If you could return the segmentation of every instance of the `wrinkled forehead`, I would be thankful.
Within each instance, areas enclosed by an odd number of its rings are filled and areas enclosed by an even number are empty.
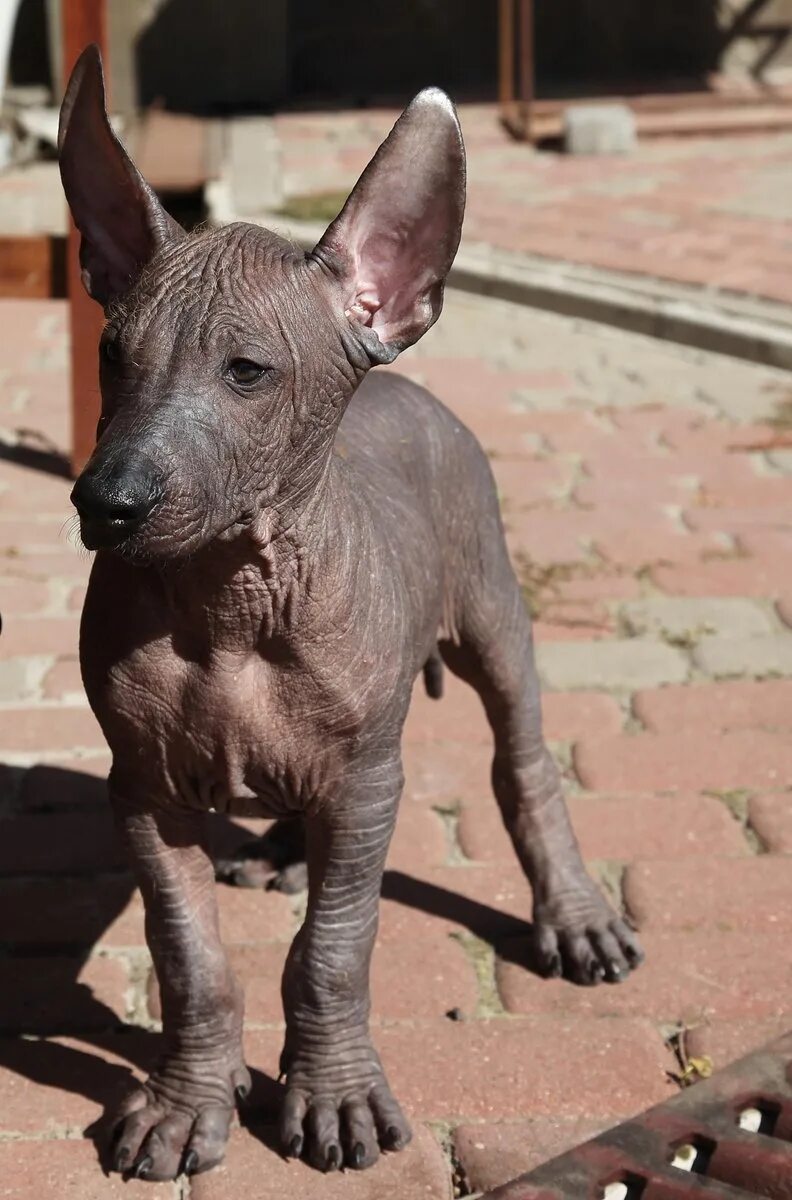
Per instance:
[[[186,343],[207,343],[226,333],[265,333],[267,326],[279,327],[278,311],[292,307],[298,294],[305,289],[307,275],[304,252],[270,231],[253,225],[239,224],[191,235],[160,250],[131,290],[108,310],[108,322],[138,339],[164,331]]]

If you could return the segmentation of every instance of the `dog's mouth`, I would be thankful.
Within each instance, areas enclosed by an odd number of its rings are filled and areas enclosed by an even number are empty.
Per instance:
[[[239,514],[218,529],[210,532],[192,522],[185,522],[177,534],[167,534],[164,530],[152,528],[152,521],[134,522],[122,519],[96,519],[85,516],[80,516],[80,534],[84,547],[90,551],[110,551],[130,562],[145,563],[187,557],[212,542],[228,544],[243,536],[257,518],[252,509]]]
[[[120,549],[134,534],[135,530],[130,530],[127,522],[121,519],[111,520],[98,520],[90,518],[80,517],[80,534],[82,542],[87,549],[93,551],[104,549]]]

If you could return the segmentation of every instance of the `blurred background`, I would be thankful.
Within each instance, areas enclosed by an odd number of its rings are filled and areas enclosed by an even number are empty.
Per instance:
[[[319,0],[236,0],[223,6],[211,0],[107,0],[108,49],[113,62],[115,107],[124,114],[156,102],[172,110],[213,114],[291,106],[401,102],[430,78],[462,99],[493,100],[497,95],[498,25],[504,7],[495,0],[405,0],[397,5],[383,0],[339,0],[331,6]],[[583,87],[662,86],[704,80],[712,71],[769,77],[792,65],[792,51],[783,32],[792,10],[784,0],[756,4],[738,0],[645,0],[639,6],[629,0],[538,0],[535,6],[537,80],[542,93],[579,93]],[[11,52],[11,79],[17,86],[36,86],[58,97],[62,73],[59,0],[21,0]]]

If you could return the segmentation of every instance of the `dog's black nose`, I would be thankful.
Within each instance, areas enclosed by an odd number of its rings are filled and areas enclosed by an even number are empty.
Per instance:
[[[152,464],[142,461],[113,466],[109,469],[92,470],[89,466],[79,477],[71,493],[71,499],[85,525],[103,526],[105,530],[114,532],[118,538],[127,536],[147,518],[160,498],[159,477]]]

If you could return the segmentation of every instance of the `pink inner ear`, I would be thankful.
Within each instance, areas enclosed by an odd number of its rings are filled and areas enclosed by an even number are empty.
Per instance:
[[[344,282],[344,311],[349,318],[370,328],[393,356],[422,336],[440,313],[443,282],[451,266],[459,242],[464,206],[464,150],[455,111],[447,97],[435,89],[426,89],[409,105],[362,175],[344,207],[313,252]]]
[[[402,216],[401,229],[394,225],[386,231],[371,228],[371,222],[362,215],[352,251],[354,264],[346,315],[375,330],[383,344],[397,339],[405,326],[413,324],[417,311],[422,308],[432,280],[430,245],[433,241],[431,219],[419,220],[409,229]]]

